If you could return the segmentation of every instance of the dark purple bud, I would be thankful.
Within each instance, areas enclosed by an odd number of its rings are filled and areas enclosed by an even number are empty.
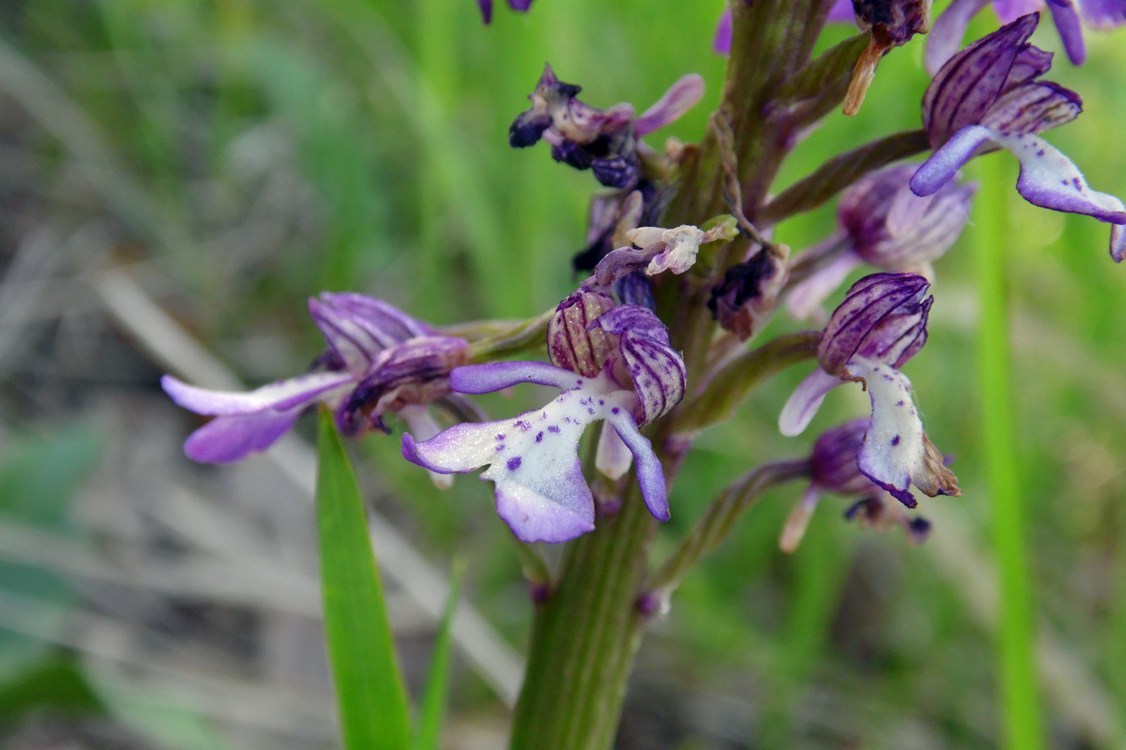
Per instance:
[[[918,351],[925,342],[927,316],[934,297],[926,297],[930,284],[923,276],[907,273],[895,274],[883,273],[866,276],[851,287],[844,301],[833,313],[823,332],[818,353],[819,363],[827,373],[840,377],[848,377],[847,365],[854,356],[860,356],[898,369]]]
[[[640,172],[635,149],[630,149],[623,155],[616,154],[608,158],[602,159],[596,159],[591,162],[592,172],[600,184],[613,188],[626,188],[636,183]]]
[[[839,494],[854,495],[873,491],[874,486],[871,480],[860,471],[857,465],[857,457],[870,423],[870,419],[862,418],[849,421],[822,434],[814,444],[810,460],[810,474],[812,482],[818,489]]]
[[[606,295],[581,289],[560,302],[548,328],[547,337],[549,358],[553,365],[593,378],[597,376],[611,360],[617,356],[618,342],[616,337],[597,327],[591,328],[594,321],[614,308],[614,302]]]
[[[785,246],[777,245],[763,248],[747,261],[733,266],[726,271],[723,282],[712,289],[707,304],[713,316],[725,330],[734,332],[742,340],[747,340],[758,332],[775,307],[778,295],[785,283],[787,276],[786,265],[788,250]]]
[[[343,434],[352,435],[361,433],[371,426],[385,432],[390,432],[382,417],[385,412],[396,412],[407,406],[428,404],[451,394],[449,374],[452,369],[466,363],[468,359],[469,345],[464,339],[438,336],[415,337],[386,350],[371,370],[344,399],[337,411],[337,422]]]
[[[655,302],[651,280],[644,273],[634,272],[619,279],[614,286],[615,292],[624,305],[638,305],[655,311]]]
[[[866,176],[852,186],[843,196],[838,207],[838,220],[851,241],[852,248],[866,262],[879,268],[894,270],[915,269],[943,255],[961,234],[969,215],[971,201],[977,186],[960,186],[951,180],[931,196],[919,197],[910,190],[909,181],[919,166],[915,164],[901,164],[883,169]]]

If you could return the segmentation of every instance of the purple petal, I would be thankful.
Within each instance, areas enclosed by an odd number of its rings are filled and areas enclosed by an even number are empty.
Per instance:
[[[828,392],[843,383],[840,379],[827,373],[819,367],[799,384],[784,406],[779,418],[779,429],[782,435],[790,437],[801,434],[812,420]]]
[[[686,389],[686,369],[682,357],[670,347],[667,329],[651,310],[637,305],[623,305],[600,316],[594,323],[609,333],[619,335],[621,351],[630,370],[634,388],[641,401],[645,424],[666,413],[680,401]]]
[[[202,463],[227,463],[237,461],[267,448],[291,428],[300,414],[300,408],[285,412],[267,412],[242,416],[224,416],[218,417],[191,434],[184,444],[184,452],[190,459]]]
[[[543,362],[527,361],[517,361],[465,366],[454,369],[450,375],[451,387],[456,392],[472,394],[490,393],[521,383],[530,383],[551,386],[566,390],[583,385],[584,379],[575,373]]]
[[[953,0],[944,12],[934,21],[926,43],[925,66],[928,73],[934,76],[943,65],[958,52],[971,19],[987,4],[988,0]]]
[[[917,196],[927,196],[933,194],[955,176],[958,171],[977,151],[983,145],[992,139],[993,133],[990,129],[979,125],[964,127],[932,154],[930,158],[919,167],[910,181],[910,188]]]
[[[730,54],[732,39],[732,17],[730,9],[726,9],[721,16],[716,29],[713,41],[713,48],[716,53],[722,55],[726,55]]]
[[[1048,0],[1047,4],[1069,60],[1074,65],[1082,65],[1086,58],[1086,49],[1079,14],[1073,0]]]
[[[994,9],[999,19],[1002,24],[1008,24],[1020,17],[1039,11],[1044,6],[1044,0],[994,0]]]
[[[834,4],[830,9],[827,16],[827,20],[833,22],[855,22],[855,14],[853,0],[835,0]]]
[[[323,372],[310,374],[266,385],[249,392],[229,392],[208,390],[189,385],[169,375],[162,376],[161,386],[176,404],[198,414],[221,416],[248,415],[269,411],[288,411],[311,403],[327,391],[340,387],[351,382],[352,378],[347,372]]]
[[[821,307],[822,303],[842,284],[852,270],[863,261],[854,251],[848,250],[791,288],[786,304],[791,315],[798,320],[812,317]]]
[[[1038,24],[1038,15],[1030,14],[977,41],[951,58],[939,71],[928,88],[923,101],[923,119],[931,144],[936,148],[942,145],[956,132],[969,125],[977,124],[997,97],[1010,85],[1010,75],[1015,63],[1027,47],[1026,43]]]
[[[1038,136],[997,134],[993,139],[1017,156],[1021,164],[1017,185],[1018,192],[1031,203],[1049,209],[1092,216],[1102,221],[1119,225],[1126,224],[1126,208],[1117,197],[1092,190],[1074,163],[1063,154]]]
[[[508,0],[508,4],[511,9],[518,12],[526,12],[529,10],[532,0]]]
[[[364,295],[352,293],[322,293],[319,299],[309,299],[309,312],[331,346],[353,374],[360,375],[375,361],[381,351],[414,337],[430,335],[433,331],[430,327],[386,303]]]
[[[993,130],[1011,134],[1020,133],[1037,133],[1073,121],[1082,111],[1082,101],[1077,93],[1051,82],[1029,82],[1010,90],[998,98],[990,108],[980,124]]]
[[[665,476],[659,460],[653,451],[650,441],[641,434],[631,416],[623,411],[609,417],[608,421],[612,423],[618,435],[633,455],[637,466],[636,471],[639,484],[646,505],[651,514],[660,521],[667,521],[671,517],[668,502]]]
[[[925,326],[929,303],[924,298],[930,285],[925,277],[909,273],[881,273],[867,276],[854,284],[849,290],[845,299],[833,312],[822,334],[818,350],[818,361],[825,372],[842,377],[849,361],[855,355],[874,356],[887,363],[898,365],[915,352],[907,347],[921,335],[925,336]],[[909,338],[904,338],[908,332],[913,332]]]
[[[1087,23],[1094,28],[1106,30],[1126,23],[1126,0],[1082,0],[1081,5],[1082,14]]]
[[[678,119],[701,99],[704,93],[705,87],[703,78],[696,74],[689,74],[682,77],[672,85],[660,99],[634,121],[635,131],[639,137],[656,130]]]
[[[483,20],[486,25],[491,23],[493,6],[492,0],[477,0],[478,4]]]

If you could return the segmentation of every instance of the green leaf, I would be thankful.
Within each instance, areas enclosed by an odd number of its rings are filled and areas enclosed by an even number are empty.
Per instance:
[[[450,585],[436,639],[417,727],[414,745],[414,750],[438,750],[440,731],[446,712],[452,645],[452,628],[462,580],[463,565],[455,564],[450,581]]]
[[[316,511],[321,551],[321,573],[326,641],[337,697],[344,746],[349,750],[404,750],[410,746],[410,722],[408,702],[394,652],[394,645],[360,492],[352,468],[328,410],[322,409],[319,416]]]

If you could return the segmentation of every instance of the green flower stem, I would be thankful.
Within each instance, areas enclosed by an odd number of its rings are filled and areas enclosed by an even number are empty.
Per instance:
[[[1009,259],[1006,250],[1010,242],[1008,191],[1013,181],[1002,158],[981,159],[974,165],[984,187],[975,202],[972,230],[981,312],[978,342],[978,374],[980,381],[983,450],[992,506],[993,540],[997,558],[1000,596],[1000,619],[997,640],[1003,746],[1012,750],[1039,750],[1045,746],[1037,673],[1033,607],[1025,539],[1025,502],[1019,479],[1019,442],[1017,438],[1009,334]]]
[[[792,480],[808,476],[809,470],[809,460],[795,460],[761,465],[749,472],[723,491],[677,550],[651,578],[645,587],[665,600],[678,585],[683,577],[698,561],[718,547],[727,537],[737,521],[746,510],[770,488]]]

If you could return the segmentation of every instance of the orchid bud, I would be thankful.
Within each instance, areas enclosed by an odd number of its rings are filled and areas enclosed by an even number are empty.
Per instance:
[[[590,328],[594,321],[615,307],[614,302],[606,295],[581,289],[563,300],[557,307],[556,312],[549,324],[547,334],[549,358],[554,365],[590,377],[595,377],[601,372],[607,363],[616,357],[618,349],[616,337],[598,327]]]

